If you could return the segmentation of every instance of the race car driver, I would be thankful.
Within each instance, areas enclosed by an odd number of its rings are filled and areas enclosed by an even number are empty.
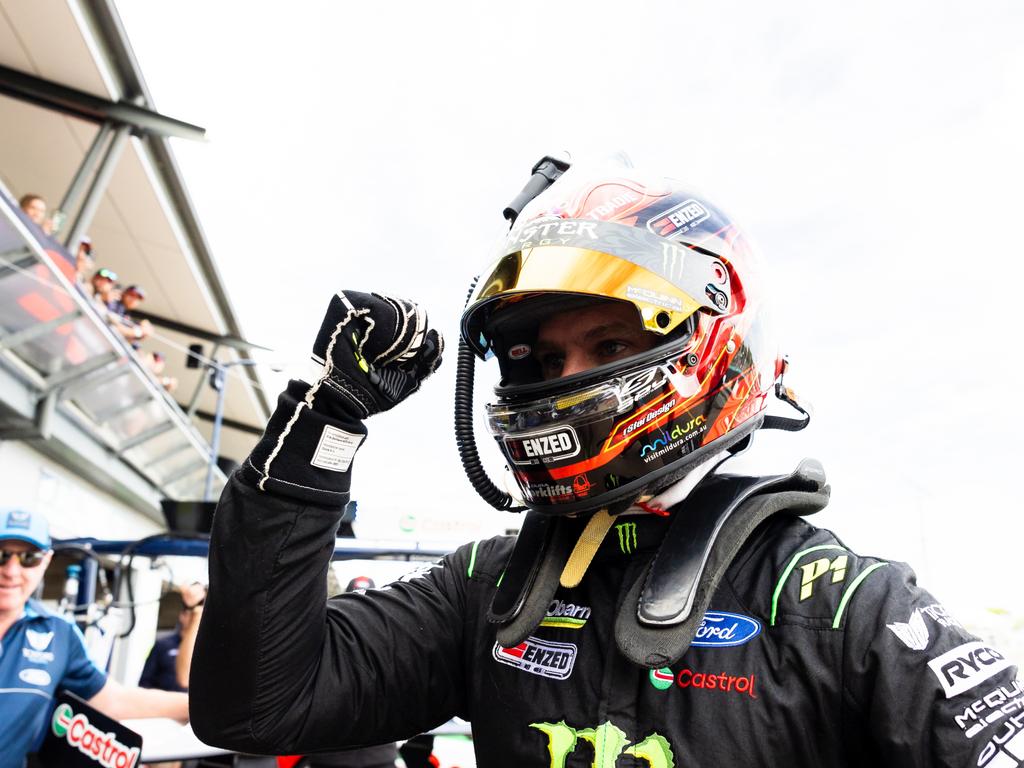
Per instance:
[[[333,298],[313,350],[324,371],[315,383],[291,382],[257,447],[221,497],[212,534],[209,596],[198,639],[190,705],[195,733],[211,744],[249,752],[307,752],[387,742],[428,730],[457,715],[471,721],[479,766],[808,766],[1014,766],[1024,761],[1024,696],[1010,660],[963,628],[901,563],[856,555],[832,534],[802,519],[826,505],[829,491],[821,465],[807,460],[787,476],[756,478],[728,474],[727,459],[763,428],[799,429],[808,417],[783,382],[786,367],[774,347],[754,252],[736,224],[712,202],[676,182],[628,169],[570,169],[522,208],[496,260],[476,286],[462,319],[459,369],[475,355],[496,357],[503,375],[485,415],[528,510],[519,536],[480,540],[385,588],[325,600],[325,574],[366,418],[412,395],[440,362],[442,343],[414,303],[346,290]],[[513,503],[481,474],[465,413],[467,377],[459,375],[456,416],[460,445],[472,484],[496,507]],[[799,419],[765,413],[773,396],[797,408]]]

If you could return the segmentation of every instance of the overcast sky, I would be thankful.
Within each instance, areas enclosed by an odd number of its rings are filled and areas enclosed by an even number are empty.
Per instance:
[[[1024,208],[1024,7],[1018,2],[640,2],[254,3],[181,0],[158,11],[145,0],[117,2],[159,110],[208,128],[210,142],[173,144],[246,335],[294,360],[307,354],[330,294],[343,287],[415,298],[455,346],[458,318],[470,279],[485,267],[505,227],[500,211],[525,183],[532,164],[544,153],[628,151],[635,163],[687,180],[732,213],[757,240],[774,272],[779,337],[793,364],[789,382],[816,406],[814,422],[803,434],[767,433],[745,463],[758,471],[789,471],[803,455],[821,459],[833,485],[833,503],[816,521],[835,529],[855,551],[912,562],[926,586],[961,612],[992,605],[1024,613],[1016,557],[1022,538],[1020,309],[1024,295],[1020,222]],[[410,513],[417,535],[465,540],[505,526],[473,493],[459,466],[451,425],[454,353],[444,367],[407,406],[375,418],[354,469],[362,535],[391,534]]]

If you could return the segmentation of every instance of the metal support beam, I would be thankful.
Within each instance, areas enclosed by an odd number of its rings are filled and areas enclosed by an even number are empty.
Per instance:
[[[66,242],[69,248],[74,251],[91,224],[106,189],[112,176],[125,145],[130,129],[128,125],[121,125],[114,133],[84,199],[80,210],[74,222],[67,235]]]
[[[264,432],[264,427],[256,426],[227,418],[222,418],[222,427],[227,428],[257,436],[262,436]],[[194,418],[210,422],[215,421],[215,414],[200,410],[196,410],[194,414]]]
[[[230,347],[247,352],[253,349],[268,351],[274,351],[267,347],[252,343],[236,336],[222,335],[175,320],[139,310],[133,310],[132,316],[140,320],[144,319],[150,321],[153,325],[177,332],[198,339]],[[216,355],[212,354],[208,358],[212,358]]]
[[[82,313],[76,309],[70,312],[48,321],[34,324],[16,332],[5,334],[0,334],[0,349],[11,349],[46,334],[63,325],[76,319]]]
[[[42,397],[38,402],[36,407],[35,424],[41,438],[47,440],[51,438],[53,427],[54,417],[58,399],[55,394],[51,392]]]
[[[131,367],[126,358],[122,358],[125,364],[112,366],[108,369],[80,381],[75,382],[64,387],[61,392],[61,400],[72,400],[80,395],[82,391],[92,390],[111,381],[131,372]]]
[[[104,423],[112,419],[125,414],[141,406],[152,402],[152,398],[148,391],[132,399],[127,403],[99,411],[91,415],[93,420],[98,423]]]
[[[115,102],[4,66],[0,66],[0,93],[21,100],[49,109],[96,123],[111,121],[144,133],[197,140],[205,140],[205,129],[158,113],[126,101]]]
[[[110,351],[93,357],[78,365],[55,372],[45,379],[45,387],[43,394],[49,393],[70,382],[102,368],[118,359],[118,353]]]
[[[174,428],[175,425],[171,421],[166,421],[160,423],[149,429],[135,436],[124,441],[118,448],[118,454],[122,455],[128,451],[143,444],[156,437]]]
[[[87,181],[93,174],[102,152],[114,130],[113,124],[108,121],[101,125],[58,207],[57,212],[69,216],[85,189]],[[73,244],[65,241],[72,253],[77,251],[77,243]]]
[[[195,450],[195,446],[190,443],[184,442],[161,454],[139,467],[144,470],[150,469],[178,455],[186,450]]]
[[[187,465],[182,469],[172,474],[162,481],[161,485],[163,489],[173,485],[178,482],[199,471],[206,468],[207,464],[206,461],[200,460]]]
[[[186,414],[190,419],[194,419],[198,406],[198,402],[201,394],[207,382],[207,378],[206,373],[208,369],[204,368],[203,375],[200,376],[186,410]],[[219,340],[214,345],[210,353],[207,357],[207,360],[215,360],[220,346]]]
[[[0,255],[0,280],[10,275],[18,275],[24,270],[39,262],[36,256],[27,248],[23,248],[13,252],[7,252]]]

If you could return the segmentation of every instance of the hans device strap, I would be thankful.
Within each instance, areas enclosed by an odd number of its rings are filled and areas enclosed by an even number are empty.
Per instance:
[[[688,649],[721,578],[748,537],[767,517],[780,512],[798,515],[814,514],[826,506],[829,495],[823,468],[817,460],[807,459],[790,475],[761,478],[721,475],[709,477],[683,502],[684,512],[675,516],[657,553],[644,575],[636,581],[624,600],[616,621],[616,642],[622,654],[638,665],[654,669],[674,663]]]
[[[763,477],[713,475],[703,481],[682,504],[686,513],[675,515],[654,559],[634,583],[621,606],[615,625],[616,643],[624,656],[638,665],[654,669],[674,663],[689,647],[718,583],[747,538],[767,517],[780,512],[799,515],[810,515],[826,507],[829,495],[823,468],[817,460],[807,459],[790,475]],[[488,614],[488,620],[499,625],[496,639],[504,647],[512,647],[526,638],[538,626],[559,585],[559,578],[581,530],[581,521],[562,517],[550,518],[531,511],[526,520]]]

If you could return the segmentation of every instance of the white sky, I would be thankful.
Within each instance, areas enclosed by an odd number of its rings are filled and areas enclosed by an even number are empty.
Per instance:
[[[543,153],[626,151],[640,164],[688,180],[733,214],[758,241],[775,276],[780,337],[794,364],[791,382],[816,408],[813,426],[801,434],[767,433],[746,463],[764,471],[789,471],[802,455],[820,458],[832,482],[834,501],[815,521],[832,528],[856,551],[912,562],[924,584],[961,613],[989,605],[1024,613],[1015,556],[1024,538],[1020,497],[1022,366],[1019,341],[1024,249],[1017,228],[1024,209],[1024,7],[1017,2],[636,2],[266,3],[176,1],[171,12],[143,0],[117,2],[159,110],[208,128],[208,144],[175,142],[175,150],[247,336],[293,360],[306,356],[331,292],[339,288],[373,290],[419,300],[450,341],[447,364],[406,407],[375,418],[354,469],[362,535],[389,535],[407,513],[416,515],[417,535],[467,540],[505,525],[470,489],[459,464],[450,423],[457,321],[469,282],[490,260],[492,246],[505,228],[500,211],[526,181],[531,166]]]

